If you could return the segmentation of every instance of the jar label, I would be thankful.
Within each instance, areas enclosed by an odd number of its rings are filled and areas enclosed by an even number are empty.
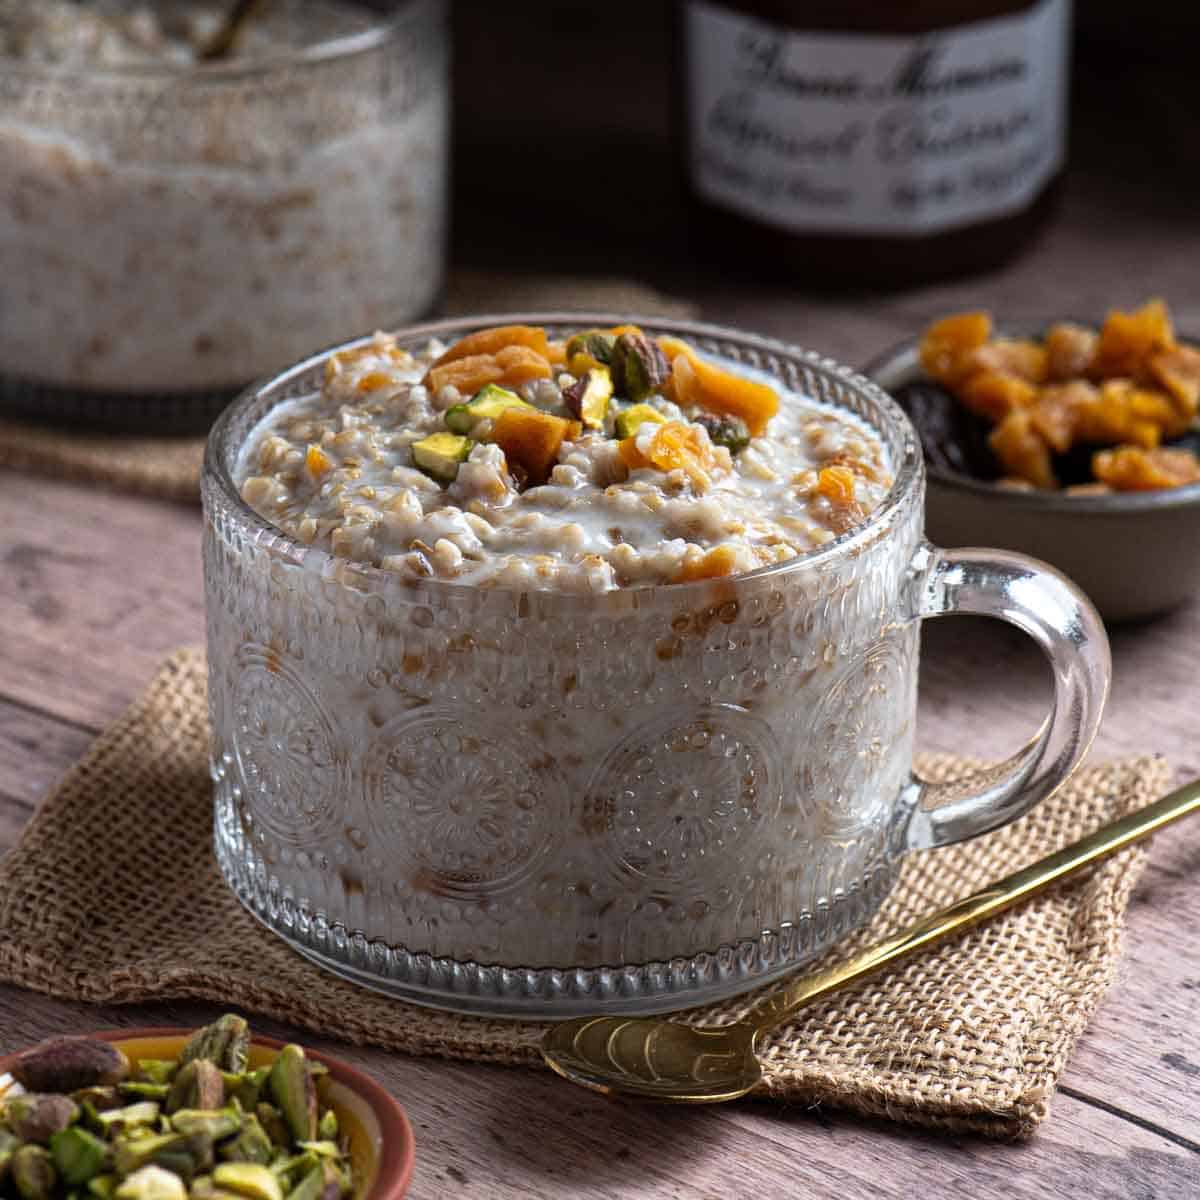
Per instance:
[[[691,178],[697,193],[712,203],[793,232],[923,235],[1013,213],[1028,205],[1064,161],[1071,0],[1043,0],[1019,14],[917,35],[796,32],[701,0],[687,4],[685,24]]]

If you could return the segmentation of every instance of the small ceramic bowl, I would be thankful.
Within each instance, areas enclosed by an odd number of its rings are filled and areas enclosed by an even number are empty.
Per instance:
[[[350,1142],[350,1155],[356,1178],[363,1180],[354,1200],[399,1200],[408,1191],[415,1155],[414,1137],[408,1118],[399,1103],[378,1083],[346,1063],[306,1048],[306,1055],[325,1066],[329,1073],[316,1081],[321,1105],[333,1108]],[[142,1058],[163,1059],[177,1057],[194,1030],[180,1027],[98,1031],[88,1036],[116,1045],[134,1065]],[[257,1068],[271,1063],[285,1043],[266,1037],[255,1037],[250,1048],[250,1068]],[[0,1098],[13,1082],[7,1072],[16,1053],[0,1058]]]
[[[1058,567],[1084,589],[1107,622],[1117,622],[1158,616],[1189,601],[1200,588],[1200,484],[1157,491],[1094,495],[1008,489],[970,472],[979,455],[978,435],[968,423],[936,419],[930,411],[899,398],[925,445],[928,482],[926,498],[926,531],[935,544],[948,547],[993,546],[1031,555]],[[920,363],[915,339],[879,356],[862,369],[865,374],[893,396],[907,384],[929,381]],[[1029,326],[1015,331],[1015,336],[1029,336]]]

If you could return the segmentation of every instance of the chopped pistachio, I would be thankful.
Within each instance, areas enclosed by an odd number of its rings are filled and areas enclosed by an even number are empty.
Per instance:
[[[210,1059],[193,1059],[182,1066],[172,1084],[166,1103],[166,1110],[170,1113],[184,1108],[210,1110],[220,1109],[224,1106],[225,1094],[224,1083],[220,1069]]]
[[[590,369],[562,392],[563,398],[572,414],[586,426],[595,429],[603,429],[613,393],[613,383],[610,371],[605,366]]]
[[[670,376],[670,365],[655,341],[644,334],[625,332],[617,338],[610,361],[614,386],[618,394],[634,401],[640,401],[660,390]]]
[[[125,1079],[129,1072],[129,1063],[123,1053],[109,1043],[83,1036],[62,1036],[46,1040],[19,1055],[10,1069],[13,1078],[29,1092],[66,1093],[89,1087],[113,1085]]]
[[[87,1192],[97,1200],[112,1200],[118,1183],[118,1177],[112,1173],[105,1173],[93,1177],[87,1183]]]
[[[23,1142],[47,1143],[52,1135],[67,1128],[78,1120],[81,1110],[69,1097],[62,1095],[27,1093],[9,1098],[5,1105],[5,1118],[13,1133]]]
[[[588,356],[600,365],[610,365],[616,340],[613,335],[599,330],[589,330],[573,335],[566,344],[565,351],[568,362],[580,355]]]
[[[271,1104],[261,1101],[256,1108],[256,1115],[259,1122],[274,1146],[286,1151],[290,1145],[291,1139],[287,1124],[281,1112]]]
[[[139,1059],[137,1066],[136,1074],[138,1081],[159,1084],[169,1084],[179,1069],[179,1062],[171,1060]]]
[[[284,1047],[273,1064],[269,1080],[270,1092],[285,1120],[292,1138],[296,1141],[313,1140],[317,1125],[317,1101],[315,1087],[304,1051],[299,1045],[292,1044]]]
[[[705,413],[695,418],[695,422],[705,428],[713,445],[725,446],[731,453],[735,455],[750,444],[751,436],[746,422],[736,416],[722,416],[715,414]]]
[[[413,443],[410,448],[413,465],[434,479],[444,483],[452,482],[456,478],[459,467],[468,458],[474,443],[468,437],[447,432],[432,434]]]
[[[109,1148],[105,1141],[82,1128],[75,1126],[54,1134],[50,1140],[50,1150],[58,1176],[70,1187],[82,1186],[107,1168],[109,1157]]]
[[[325,1140],[336,1140],[339,1133],[339,1123],[336,1113],[331,1109],[326,1109],[320,1119],[318,1126],[318,1137]]]
[[[269,1164],[274,1154],[274,1146],[257,1117],[251,1114],[244,1117],[241,1129],[237,1136],[223,1143],[218,1149],[218,1155],[224,1160],[249,1162],[264,1165]]]
[[[661,424],[666,422],[666,417],[650,404],[638,403],[624,409],[617,413],[615,421],[615,432],[617,437],[624,439],[632,436],[645,424],[649,422]]]
[[[14,1151],[10,1164],[10,1175],[21,1200],[51,1200],[57,1183],[57,1175],[49,1152],[42,1146],[27,1144]]]
[[[168,1170],[155,1165],[148,1165],[132,1173],[117,1186],[114,1195],[116,1200],[186,1200],[187,1194],[183,1180]]]
[[[151,1125],[158,1120],[161,1109],[160,1104],[150,1101],[143,1101],[132,1105],[95,1114],[97,1123],[102,1130],[127,1132],[133,1127]]]
[[[216,1186],[253,1200],[283,1200],[283,1192],[275,1175],[267,1168],[259,1164],[237,1163],[226,1163],[217,1166],[212,1175]]]
[[[239,1110],[231,1106],[215,1111],[184,1109],[179,1110],[170,1117],[171,1127],[177,1132],[185,1134],[203,1133],[214,1141],[220,1141],[239,1132],[243,1123],[243,1116]]]
[[[250,1037],[249,1026],[245,1019],[235,1014],[225,1014],[212,1024],[197,1031],[187,1042],[180,1056],[181,1067],[197,1060],[208,1060],[221,1069],[233,1073],[242,1074],[247,1068]]]

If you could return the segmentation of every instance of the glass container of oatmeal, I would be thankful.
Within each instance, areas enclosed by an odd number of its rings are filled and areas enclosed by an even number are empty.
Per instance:
[[[444,0],[275,0],[250,24],[231,58],[198,61],[227,5],[206,0],[179,0],[154,6],[119,0],[82,5],[64,0],[0,0],[0,357],[0,406],[10,412],[115,425],[205,425],[238,388],[311,350],[367,329],[427,315],[440,295],[445,253],[448,72]]]
[[[1027,811],[1071,771],[1095,735],[1110,663],[1103,628],[1086,598],[1054,570],[1010,552],[936,550],[923,539],[924,472],[917,438],[901,410],[874,384],[807,350],[711,326],[591,314],[532,314],[498,332],[487,317],[442,322],[363,340],[304,361],[231,404],[210,434],[203,486],[216,858],[242,902],[299,951],[343,976],[415,1001],[478,1013],[552,1017],[595,1011],[656,1011],[717,1000],[776,977],[867,922],[889,892],[905,853],[981,834]],[[982,613],[1015,623],[1038,643],[1054,668],[1055,708],[1035,738],[1008,762],[947,786],[912,774],[920,619],[947,613]],[[567,367],[518,387],[527,401],[488,382],[469,400],[458,385],[528,365],[542,352]],[[697,379],[742,408],[741,433],[689,405]],[[639,402],[588,408],[604,360],[615,393],[640,389]],[[534,432],[562,419],[566,438],[536,476],[531,464],[546,442]],[[579,422],[547,415],[564,398]],[[664,377],[647,340],[673,358]]]

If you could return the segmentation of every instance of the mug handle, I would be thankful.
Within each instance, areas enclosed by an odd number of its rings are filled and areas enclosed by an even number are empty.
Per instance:
[[[925,849],[951,844],[988,832],[1025,814],[1068,777],[1091,745],[1101,720],[1111,672],[1110,645],[1101,619],[1086,596],[1055,568],[1025,556],[998,550],[971,548],[947,551],[925,545],[918,555],[912,616],[915,620],[951,614],[970,614],[1001,618],[1027,633],[1043,650],[1054,675],[1053,709],[1029,744],[1005,761],[944,784],[914,779],[916,803],[908,826],[908,848]]]

